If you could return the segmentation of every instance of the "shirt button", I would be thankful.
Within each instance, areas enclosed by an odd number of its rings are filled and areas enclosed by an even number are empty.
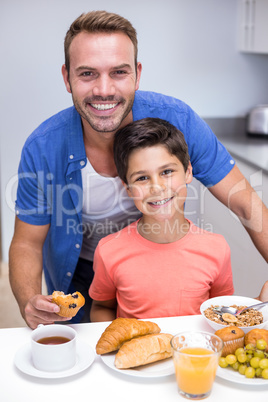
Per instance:
[[[67,272],[67,274],[65,274],[69,277],[73,275],[72,274],[71,272]]]
[[[70,155],[69,158],[72,159],[74,158],[74,155]]]
[[[77,244],[74,246],[78,249],[81,247],[79,246],[81,245]]]
[[[85,165],[85,161],[80,161],[80,165],[83,166]]]

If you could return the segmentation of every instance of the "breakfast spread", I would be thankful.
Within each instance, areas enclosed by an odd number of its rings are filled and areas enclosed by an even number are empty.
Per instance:
[[[52,294],[52,302],[56,304],[60,307],[60,311],[57,314],[62,317],[74,317],[82,306],[85,304],[85,300],[83,296],[80,292],[74,292],[73,294],[69,294],[65,295],[64,292],[60,291],[54,291]]]
[[[227,313],[222,315],[213,310],[216,308],[223,307],[216,305],[212,305],[204,311],[205,317],[212,321],[216,322],[216,323],[228,326],[229,325],[233,325],[237,327],[248,327],[261,324],[263,321],[263,314],[255,309],[251,308],[236,316]],[[229,307],[233,307],[241,311],[248,306],[241,306],[233,305]]]
[[[219,361],[219,366],[223,368],[231,367],[233,369],[248,378],[261,378],[267,380],[268,378],[268,330],[262,329],[253,329],[245,335],[244,340],[245,346],[239,346],[234,349],[230,350],[230,353],[222,355]],[[220,336],[223,330],[214,332]],[[232,327],[237,330],[240,328]]]
[[[118,350],[118,351],[115,357],[115,366],[120,369],[123,369],[143,365],[168,358],[172,356],[170,341],[173,335],[160,333],[161,330],[158,325],[152,322],[139,320],[132,318],[117,318],[105,329],[96,345],[96,350],[97,354],[104,354]]]

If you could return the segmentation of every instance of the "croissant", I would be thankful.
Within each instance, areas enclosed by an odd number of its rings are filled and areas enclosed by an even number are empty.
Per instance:
[[[97,354],[103,354],[111,352],[117,350],[121,347],[123,343],[131,339],[148,334],[159,333],[161,330],[158,325],[152,322],[148,321],[141,321],[134,318],[117,318],[107,327],[101,336],[96,346],[96,350]]]
[[[115,366],[119,369],[124,369],[138,366],[143,365],[150,363],[168,358],[172,356],[171,344],[170,343],[172,335],[168,334],[160,333],[162,334],[156,334],[143,336],[139,338],[133,339],[125,343],[119,350],[115,357]]]

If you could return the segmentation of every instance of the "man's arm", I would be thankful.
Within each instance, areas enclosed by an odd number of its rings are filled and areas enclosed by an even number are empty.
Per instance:
[[[256,299],[261,301],[262,302],[268,302],[268,281],[266,281],[262,287],[260,294]]]
[[[255,246],[266,261],[268,263],[268,210],[255,191],[250,185],[236,165],[227,176],[218,183],[210,188],[209,189],[213,195],[233,212],[237,215],[243,225],[249,234]]]
[[[38,226],[28,224],[20,220],[16,216],[15,225],[15,229],[9,252],[9,274],[11,287],[20,309],[22,315],[28,326],[34,329],[41,323],[46,324],[52,323],[56,320],[59,321],[64,320],[55,313],[59,311],[59,307],[51,302],[51,296],[45,296],[41,295],[42,283],[42,250],[50,225]]]
[[[90,318],[92,322],[111,321],[113,321],[116,317],[117,300],[116,299],[112,299],[112,300],[103,301],[99,301],[93,300],[90,314]]]

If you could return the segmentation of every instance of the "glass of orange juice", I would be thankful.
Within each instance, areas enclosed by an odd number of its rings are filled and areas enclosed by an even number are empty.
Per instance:
[[[223,346],[223,341],[217,336],[207,332],[190,331],[180,333],[174,336],[171,341],[177,384],[181,395],[187,398],[196,400],[208,397],[211,392]]]

